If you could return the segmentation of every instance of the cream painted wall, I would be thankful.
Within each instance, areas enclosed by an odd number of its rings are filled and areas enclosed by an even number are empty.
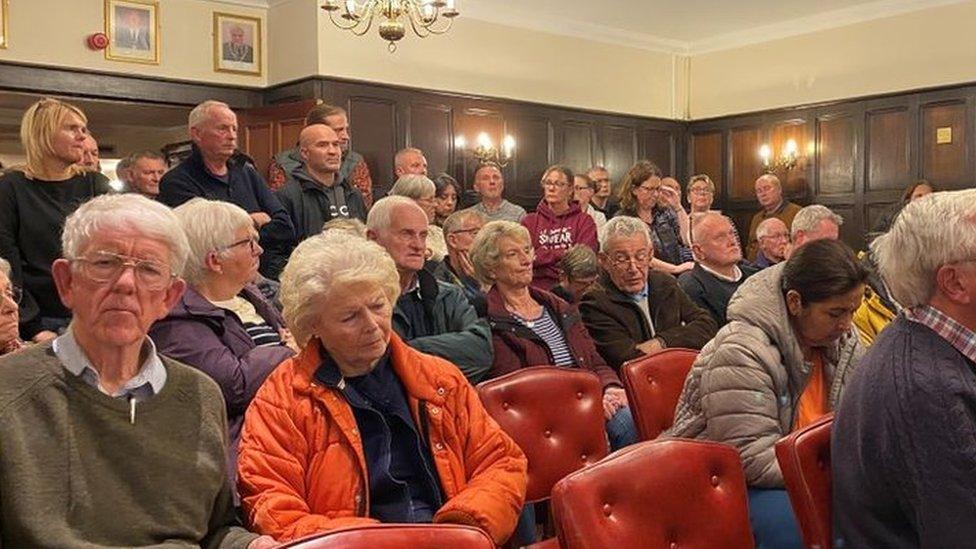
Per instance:
[[[368,36],[358,37],[334,27],[320,9],[319,73],[323,75],[506,98],[646,116],[679,118],[683,109],[675,107],[673,55],[611,45],[494,24],[458,17],[451,33],[422,40],[410,35],[401,40],[395,53],[391,54],[374,28]]]
[[[268,10],[201,0],[164,0],[159,2],[160,44],[160,63],[156,65],[136,64],[105,59],[103,52],[89,50],[85,40],[91,33],[104,32],[104,0],[9,0],[9,47],[0,51],[0,62],[9,61],[123,73],[259,87],[267,86],[267,77],[213,72],[213,11],[265,18]],[[261,26],[267,44],[267,24]],[[267,68],[267,55],[263,64]]]
[[[318,42],[319,26],[315,15],[317,0],[286,0],[274,3],[268,12],[269,61],[268,84],[274,84],[289,81],[317,74],[319,59]]]
[[[976,18],[976,1],[930,9],[730,50],[692,55],[690,110],[692,119],[696,119],[839,99],[943,85],[976,81],[976,33],[971,29]]]

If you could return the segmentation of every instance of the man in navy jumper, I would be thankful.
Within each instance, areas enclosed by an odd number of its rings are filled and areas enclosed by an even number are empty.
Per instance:
[[[872,242],[872,252],[891,294],[906,309],[880,334],[847,385],[832,428],[834,547],[972,547],[976,538],[976,473],[976,293],[976,190],[935,193],[906,206],[888,233]]]
[[[237,147],[237,117],[227,104],[216,101],[207,101],[195,107],[189,115],[189,134],[193,143],[191,155],[165,175],[161,180],[158,200],[173,208],[196,197],[232,202],[248,212],[259,232],[260,245],[267,252],[261,256],[260,273],[269,278],[276,279],[296,242],[294,227],[286,211],[253,166],[234,157]]]

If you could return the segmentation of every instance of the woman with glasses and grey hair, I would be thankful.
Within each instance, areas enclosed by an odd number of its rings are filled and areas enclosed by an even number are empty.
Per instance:
[[[149,333],[160,353],[201,370],[217,382],[223,394],[227,410],[230,447],[228,462],[231,481],[235,479],[237,446],[245,411],[261,384],[277,365],[294,354],[293,341],[277,309],[267,301],[254,283],[262,250],[251,218],[243,209],[231,203],[198,198],[177,207],[174,211],[187,237],[191,251],[183,277],[189,283],[185,292],[166,317],[153,325]]]
[[[10,279],[10,264],[0,257],[0,356],[21,349],[24,345],[19,336],[19,329],[18,325],[19,315],[18,305],[20,301],[21,294],[20,289],[13,285]]]

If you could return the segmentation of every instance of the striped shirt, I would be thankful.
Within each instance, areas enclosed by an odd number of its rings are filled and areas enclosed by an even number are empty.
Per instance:
[[[976,362],[976,333],[969,329],[939,310],[931,306],[923,305],[912,309],[905,314],[908,319],[926,326],[930,328],[962,354],[970,360]]]
[[[561,366],[572,367],[576,365],[575,361],[569,348],[564,334],[558,325],[556,324],[547,310],[543,308],[542,315],[535,319],[524,319],[515,315],[516,320],[532,331],[542,339],[548,347],[552,356],[554,365]]]

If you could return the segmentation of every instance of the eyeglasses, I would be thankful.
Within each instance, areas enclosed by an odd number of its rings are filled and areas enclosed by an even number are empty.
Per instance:
[[[8,298],[16,304],[20,304],[23,294],[22,289],[19,287],[11,285],[5,291],[4,289],[3,295]]]
[[[710,189],[702,187],[694,187],[689,191],[693,194],[714,194],[714,191]]]
[[[636,186],[636,190],[643,191],[652,194],[656,194],[661,192],[662,187],[663,186],[659,185],[655,187],[650,187],[642,185],[637,187]]]
[[[590,186],[586,185],[583,185],[579,186],[575,186],[575,191],[579,192],[584,191],[593,190]]]
[[[116,281],[126,268],[132,267],[139,284],[147,290],[156,291],[166,288],[175,276],[168,265],[156,261],[136,258],[103,251],[94,253],[87,257],[76,258],[71,261],[79,263],[81,272],[92,281],[99,284],[106,284]]]
[[[249,251],[251,255],[258,255],[258,238],[252,236],[241,240],[220,248],[218,248],[218,251],[225,251],[246,244],[249,246]]]
[[[544,180],[540,182],[542,187],[551,187],[563,189],[569,186],[569,182]]]
[[[788,239],[788,233],[775,233],[773,234],[768,234],[758,238],[758,240],[769,239],[777,239],[775,240],[784,239]]]
[[[475,227],[477,228],[461,229],[455,230],[450,232],[449,234],[475,234],[482,229],[480,228],[482,227]]]
[[[618,268],[623,268],[628,266],[633,262],[638,268],[647,265],[651,259],[651,255],[646,253],[639,253],[632,257],[628,256],[625,254],[616,254],[607,256],[612,265]]]

